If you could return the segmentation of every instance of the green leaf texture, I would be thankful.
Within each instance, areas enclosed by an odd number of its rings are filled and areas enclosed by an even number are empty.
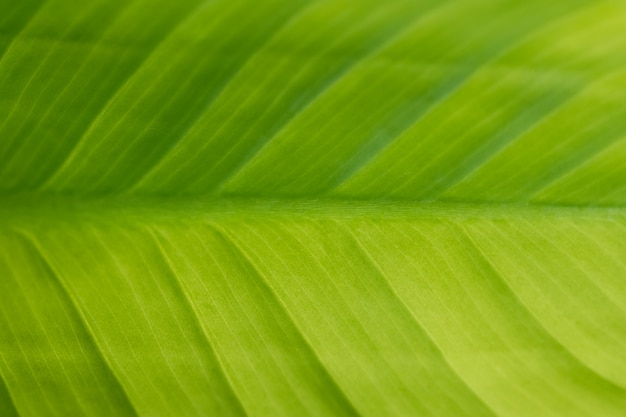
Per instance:
[[[0,416],[173,416],[611,417],[626,415],[626,3],[615,0],[257,0],[0,0]]]

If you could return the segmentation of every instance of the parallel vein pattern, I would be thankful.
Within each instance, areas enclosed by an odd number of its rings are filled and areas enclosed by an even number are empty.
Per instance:
[[[205,194],[268,197],[315,197],[326,194],[335,198],[426,200],[620,205],[626,203],[622,172],[615,168],[624,165],[623,153],[616,153],[624,136],[624,74],[626,7],[619,1],[566,0],[549,3],[482,0],[436,2],[400,0],[386,2],[343,0],[267,0],[253,6],[246,0],[222,1],[142,2],[53,0],[5,6],[13,17],[0,25],[6,39],[0,64],[0,190],[98,194],[187,195]]]
[[[452,213],[444,220],[419,216],[382,217],[367,213],[340,221],[326,215],[267,214],[254,218],[167,218],[139,221],[129,217],[94,223],[90,220],[51,222],[24,230],[3,229],[5,291],[18,296],[3,304],[2,375],[12,402],[21,415],[104,415],[108,414],[171,415],[402,415],[528,416],[532,415],[621,416],[626,405],[622,347],[626,341],[626,312],[621,279],[626,265],[617,255],[624,253],[625,220],[531,215],[467,218]],[[570,249],[559,241],[576,235],[577,259],[562,261]],[[60,411],[55,397],[66,395]],[[553,268],[571,268],[564,274]]]

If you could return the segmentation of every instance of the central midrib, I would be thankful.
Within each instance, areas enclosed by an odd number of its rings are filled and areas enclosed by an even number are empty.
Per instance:
[[[181,197],[112,196],[100,197],[96,196],[33,194],[0,195],[0,224],[22,221],[71,220],[108,217],[142,220],[151,219],[234,218],[293,217],[330,218],[499,218],[524,217],[571,217],[626,218],[626,207],[580,206],[569,206],[510,203],[442,202],[374,200],[357,200],[318,198],[257,198],[235,197],[205,197],[201,196]]]

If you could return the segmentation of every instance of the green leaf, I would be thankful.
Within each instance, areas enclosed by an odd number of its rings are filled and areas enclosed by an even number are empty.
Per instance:
[[[626,409],[626,4],[615,0],[445,0],[176,0],[0,0],[0,416],[512,416],[624,416]]]

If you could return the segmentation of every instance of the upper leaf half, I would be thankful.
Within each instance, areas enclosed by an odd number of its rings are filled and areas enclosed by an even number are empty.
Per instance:
[[[30,191],[95,194],[224,195],[267,197],[312,197],[499,202],[532,202],[583,205],[622,205],[626,198],[623,185],[625,103],[626,10],[621,2],[558,1],[549,3],[506,1],[298,1],[268,0],[252,6],[246,1],[117,2],[112,0],[88,2],[66,1],[5,4],[0,81],[0,189],[12,192]]]

